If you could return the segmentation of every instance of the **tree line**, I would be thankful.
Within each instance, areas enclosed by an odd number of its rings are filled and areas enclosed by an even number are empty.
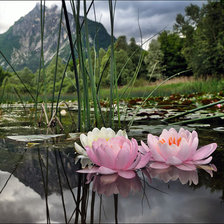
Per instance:
[[[157,35],[157,38],[152,40],[149,45],[148,50],[144,50],[138,45],[133,37],[128,42],[126,36],[122,36],[118,37],[115,43],[116,78],[119,86],[127,85],[132,78],[134,74],[138,73],[137,77],[142,80],[153,81],[164,79],[184,70],[192,69],[184,75],[193,75],[196,77],[202,77],[213,76],[217,78],[222,78],[224,73],[224,5],[223,1],[209,1],[200,8],[198,5],[191,4],[185,8],[185,14],[178,14],[172,31],[166,30]],[[109,76],[110,70],[110,60],[111,50],[110,47],[106,50],[100,48],[99,50],[92,48],[91,55],[96,79],[96,83],[104,87],[109,86],[110,80]],[[55,57],[45,69],[45,77],[42,71],[37,70],[34,74],[28,67],[18,72],[19,75],[31,92],[35,93],[37,76],[41,73],[40,85],[44,88],[42,84],[46,81],[48,84],[47,93],[53,92],[53,87],[55,68]],[[24,86],[19,81],[17,77],[13,74],[0,68],[0,84],[1,92],[6,91],[11,91],[15,88],[21,93],[25,92]],[[62,93],[73,93],[75,90],[74,76],[72,63],[70,63],[66,72],[62,90]],[[58,60],[57,74],[55,82],[56,92],[58,92],[60,87],[65,65],[60,57]],[[85,63],[88,68],[88,58]]]

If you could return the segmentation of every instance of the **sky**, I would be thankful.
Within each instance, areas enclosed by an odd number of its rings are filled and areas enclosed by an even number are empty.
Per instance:
[[[116,4],[115,23],[114,34],[116,38],[121,35],[126,35],[128,41],[131,37],[135,37],[137,43],[141,43],[141,38],[143,42],[160,31],[165,28],[171,30],[175,22],[176,15],[180,13],[184,14],[185,7],[191,4],[196,4],[200,6],[207,1],[194,1],[190,0],[186,1],[180,0],[167,1],[155,0],[146,0],[142,1],[138,0],[134,1],[135,0],[118,0]],[[0,1],[0,33],[6,32],[10,26],[21,17],[25,15],[34,8],[39,1],[29,0],[31,1]],[[97,21],[102,23],[105,27],[110,34],[110,21],[109,14],[108,1],[104,0],[95,0],[96,17]],[[46,6],[49,7],[56,5],[61,6],[61,1],[46,0]],[[89,18],[94,20],[94,14],[92,9],[89,14]],[[69,1],[67,1],[68,10],[70,10]]]

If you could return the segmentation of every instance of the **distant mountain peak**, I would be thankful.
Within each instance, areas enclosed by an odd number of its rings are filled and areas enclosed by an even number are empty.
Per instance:
[[[30,68],[34,73],[39,67],[39,61],[41,49],[41,40],[40,17],[40,3],[37,3],[33,9],[26,15],[22,17],[17,21],[15,23],[8,31],[0,35],[0,48],[10,62],[16,70],[20,70],[26,67]],[[45,10],[45,18],[44,41],[44,54],[45,64],[48,64],[56,54],[58,35],[59,24],[60,18],[60,12],[56,4],[50,8],[46,7]],[[89,20],[88,21],[89,35],[89,39],[93,40],[97,39],[99,46],[105,49],[109,46],[110,42],[110,36],[102,24]],[[70,51],[69,46],[66,29],[65,26],[62,26],[59,56],[63,59],[67,59]],[[74,36],[75,34],[75,27],[73,16],[69,14],[71,29]],[[0,57],[0,65],[4,68],[9,68],[9,67],[2,57]]]

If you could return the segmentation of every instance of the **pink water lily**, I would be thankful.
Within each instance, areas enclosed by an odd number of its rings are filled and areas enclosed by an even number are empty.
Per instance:
[[[90,160],[96,165],[90,169],[84,169],[77,172],[84,173],[91,173],[108,174],[112,174],[117,173],[119,176],[130,179],[135,176],[135,170],[145,167],[149,161],[150,157],[149,153],[142,155],[138,150],[138,145],[137,141],[133,138],[130,140],[123,136],[117,136],[107,140],[100,138],[92,143],[92,147],[86,145],[86,152]]]
[[[88,132],[87,135],[83,134],[83,132],[80,136],[80,141],[82,145],[83,146],[81,146],[75,142],[74,147],[75,145],[75,151],[76,151],[78,155],[76,156],[75,161],[76,163],[81,159],[82,168],[88,167],[92,167],[92,163],[91,160],[89,160],[85,147],[88,146],[88,147],[92,147],[92,143],[98,139],[102,138],[103,139],[109,140],[111,138],[118,136],[122,136],[126,138],[128,138],[128,137],[125,130],[119,130],[116,134],[115,131],[110,128],[108,128],[102,127],[101,129],[95,128],[91,131]]]
[[[138,149],[144,154],[150,152],[151,152],[152,156],[152,162],[150,165],[151,168],[159,169],[163,169],[167,168],[172,165],[180,169],[185,170],[195,170],[197,166],[210,163],[212,159],[212,156],[210,156],[215,150],[217,147],[217,143],[212,143],[208,145],[202,147],[198,149],[198,136],[196,131],[190,132],[182,128],[177,132],[173,127],[169,130],[164,129],[162,133],[159,137],[149,134],[147,140],[148,145],[141,141],[142,146]]]

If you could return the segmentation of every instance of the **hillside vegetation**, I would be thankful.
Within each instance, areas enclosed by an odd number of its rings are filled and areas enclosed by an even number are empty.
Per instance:
[[[143,50],[139,45],[137,45],[134,38],[127,40],[126,36],[121,36],[117,38],[114,48],[114,52],[116,63],[116,74],[118,86],[125,88],[125,86],[136,86],[132,96],[144,96],[143,92],[150,92],[152,88],[149,83],[154,83],[154,87],[159,82],[170,78],[176,74],[181,73],[180,76],[195,77],[193,79],[164,86],[163,90],[164,94],[171,94],[175,92],[189,93],[189,91],[210,91],[217,92],[223,90],[224,58],[224,4],[221,2],[209,2],[201,7],[191,4],[186,7],[184,15],[178,14],[172,31],[165,30],[159,34],[157,38],[151,41],[147,51]],[[97,84],[97,88],[101,86],[101,95],[103,99],[106,95],[107,89],[110,83],[110,64],[111,50],[110,45],[106,50],[102,48],[91,46],[91,62],[94,68],[94,76]],[[55,57],[46,65],[44,70],[32,72],[30,68],[25,67],[17,73],[31,93],[35,94],[37,84],[37,78],[40,73],[39,85],[41,94],[43,91],[43,83],[47,81],[47,87],[46,94],[51,94],[53,89],[56,59]],[[16,91],[23,95],[28,91],[13,72],[0,69],[0,91],[2,98],[6,94],[15,94]],[[76,88],[72,63],[69,63],[62,86],[62,95],[73,94]],[[58,95],[64,73],[65,67],[64,60],[59,57],[57,64],[57,72],[55,82],[55,93]],[[78,70],[81,81],[80,66],[79,59],[77,59]],[[86,59],[83,64],[88,68],[88,59]],[[81,82],[81,90],[84,84]]]

